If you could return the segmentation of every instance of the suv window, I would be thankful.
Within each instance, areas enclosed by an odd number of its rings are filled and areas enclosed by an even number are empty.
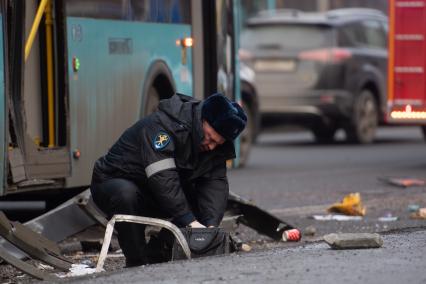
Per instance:
[[[249,49],[272,49],[295,50],[303,50],[315,48],[328,47],[333,44],[332,35],[332,28],[327,26],[303,25],[289,24],[287,25],[265,25],[249,26],[241,33],[241,43],[244,48]]]
[[[339,46],[348,47],[359,47],[382,48],[386,48],[387,42],[383,25],[381,22],[373,20],[366,20],[366,21],[354,23],[349,24],[340,28],[338,38]]]
[[[352,23],[347,25],[340,28],[338,38],[339,46],[348,47],[354,47],[359,46],[366,45],[362,27],[359,23]]]
[[[365,32],[366,43],[368,47],[379,48],[386,48],[386,39],[383,28],[380,22],[372,20],[367,20],[362,23],[364,28]]]

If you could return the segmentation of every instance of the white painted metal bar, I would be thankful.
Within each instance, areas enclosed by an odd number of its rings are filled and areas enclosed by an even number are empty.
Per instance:
[[[191,252],[187,242],[185,238],[180,229],[170,222],[161,219],[130,215],[114,215],[108,223],[106,229],[103,243],[96,268],[96,272],[101,272],[103,269],[104,263],[106,259],[115,223],[118,222],[126,222],[142,224],[160,227],[170,230],[172,232],[183,249],[184,252],[188,259],[191,259]]]

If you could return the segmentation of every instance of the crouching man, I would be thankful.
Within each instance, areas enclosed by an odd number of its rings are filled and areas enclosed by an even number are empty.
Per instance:
[[[247,116],[239,105],[220,94],[215,94],[202,101],[181,94],[177,94],[168,99],[160,101],[158,111],[140,120],[125,131],[104,157],[98,159],[95,164],[92,177],[91,191],[95,204],[110,217],[116,214],[122,214],[171,219],[178,227],[204,227],[219,226],[226,208],[229,191],[226,173],[226,160],[236,157],[233,141],[243,130],[247,121]],[[147,258],[144,252],[146,245],[144,226],[130,223],[118,223],[116,227],[119,243],[126,258],[126,267],[147,264]]]

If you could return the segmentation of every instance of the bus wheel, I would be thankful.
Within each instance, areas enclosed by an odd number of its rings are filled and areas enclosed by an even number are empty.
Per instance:
[[[244,110],[247,116],[247,123],[245,128],[241,134],[240,137],[240,156],[239,167],[244,167],[246,164],[248,160],[252,144],[253,144],[253,140],[255,127],[255,123],[253,113],[245,101],[242,101],[242,107]]]
[[[159,103],[160,99],[159,93],[155,87],[155,86],[151,85],[146,95],[144,110],[144,116],[148,115],[156,111]]]
[[[351,121],[349,125],[345,129],[346,135],[348,142],[356,143],[361,144],[366,144],[371,143],[374,139],[378,123],[378,110],[376,102],[374,97],[371,91],[367,90],[363,90],[355,100],[354,104],[354,108]]]

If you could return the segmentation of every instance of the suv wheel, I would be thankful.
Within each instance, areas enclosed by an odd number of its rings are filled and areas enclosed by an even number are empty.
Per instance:
[[[421,128],[424,140],[426,140],[426,125],[422,125]]]
[[[252,110],[249,107],[245,101],[243,99],[242,103],[242,107],[245,112],[247,116],[247,124],[240,136],[240,156],[239,167],[244,167],[247,163],[253,141],[255,125],[255,123]]]
[[[351,121],[349,126],[345,130],[348,142],[363,144],[371,143],[374,139],[378,123],[378,110],[376,102],[374,97],[371,91],[367,90],[363,90],[355,99],[354,108]]]
[[[332,143],[334,141],[334,137],[337,130],[338,129],[334,126],[320,125],[317,126],[312,128],[311,130],[314,136],[317,143],[324,144]]]

